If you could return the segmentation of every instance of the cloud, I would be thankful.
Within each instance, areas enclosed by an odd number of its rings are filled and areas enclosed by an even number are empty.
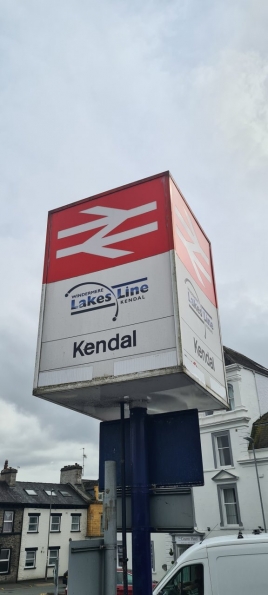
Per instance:
[[[59,481],[60,468],[66,464],[77,462],[81,464],[82,460],[82,446],[84,446],[87,456],[85,468],[85,476],[94,478],[98,478],[98,444],[95,436],[91,436],[91,441],[84,442],[77,426],[75,437],[70,430],[71,423],[75,423],[72,415],[67,425],[63,415],[62,423],[63,427],[57,432],[52,420],[45,423],[42,417],[18,410],[15,405],[0,398],[1,418],[7,421],[1,425],[1,438],[2,446],[1,450],[3,459],[1,469],[3,468],[4,460],[8,459],[10,466],[19,467],[18,480],[25,481],[45,481]],[[51,405],[51,419],[53,416],[53,409]]]
[[[223,4],[207,0],[200,4],[197,0],[137,1],[127,4],[119,0],[99,4],[82,0],[38,0],[13,1],[3,4],[0,28],[0,44],[3,66],[0,99],[0,119],[2,138],[0,189],[1,195],[0,248],[1,273],[0,326],[0,397],[5,405],[1,412],[1,427],[10,418],[10,436],[0,434],[1,450],[13,465],[20,459],[30,479],[42,463],[42,476],[49,480],[53,469],[73,462],[82,447],[88,448],[89,474],[97,467],[98,422],[31,396],[32,388],[47,216],[47,210],[167,169],[171,171],[212,242],[224,343],[267,365],[265,342],[267,313],[266,298],[268,282],[264,267],[267,250],[267,125],[268,121],[267,36],[268,7],[266,2],[228,0]]]

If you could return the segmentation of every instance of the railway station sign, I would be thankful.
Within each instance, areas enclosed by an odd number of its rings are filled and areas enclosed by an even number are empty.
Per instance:
[[[146,398],[149,414],[194,408],[200,411],[227,407],[226,387],[215,283],[210,243],[168,171],[158,175],[74,203],[49,212],[34,385],[34,395],[102,420],[118,419],[120,415],[119,403],[126,397],[129,403]]]

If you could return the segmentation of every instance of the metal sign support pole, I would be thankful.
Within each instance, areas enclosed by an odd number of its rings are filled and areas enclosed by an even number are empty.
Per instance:
[[[121,473],[122,495],[122,539],[123,561],[123,594],[128,595],[127,565],[127,547],[126,520],[126,502],[125,479],[125,434],[124,411],[124,402],[120,403],[121,419]]]
[[[58,575],[59,559],[55,560],[54,571],[54,595],[58,595]]]
[[[146,443],[146,418],[147,412],[145,407],[137,406],[130,409],[130,440],[132,475],[132,559],[133,581],[133,595],[152,595],[151,543],[150,542],[150,524],[149,501],[148,476],[147,448]]]
[[[117,586],[116,585],[117,581],[116,564],[117,541],[116,522],[116,463],[113,461],[105,461],[105,480],[104,503],[104,538],[105,554],[104,569],[105,591],[105,595],[116,595]]]

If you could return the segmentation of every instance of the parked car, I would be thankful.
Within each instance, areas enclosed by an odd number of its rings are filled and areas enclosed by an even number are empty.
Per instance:
[[[117,569],[117,595],[123,594],[123,570],[121,569]],[[132,583],[132,572],[130,571],[129,570],[127,574],[128,576],[128,594],[132,594],[133,590]]]

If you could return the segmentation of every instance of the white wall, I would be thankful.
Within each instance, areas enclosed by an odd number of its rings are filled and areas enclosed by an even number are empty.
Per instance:
[[[249,415],[251,419],[251,426],[254,421],[260,417],[261,413],[259,403],[255,378],[255,373],[249,370],[242,368],[241,371],[241,392],[242,404],[247,408]]]
[[[204,487],[193,488],[197,527],[198,531],[212,536],[236,533],[240,527],[220,526],[220,514],[217,485],[223,486],[228,483],[235,483],[237,490],[243,531],[250,532],[263,524],[256,474],[252,452],[248,450],[248,442],[243,438],[250,436],[253,422],[262,414],[268,410],[268,379],[236,365],[226,367],[227,382],[231,382],[234,388],[235,410],[226,412],[216,412],[211,416],[200,415],[200,429],[205,483]],[[212,432],[229,430],[234,465],[215,468],[212,444]],[[268,449],[261,449],[256,451],[261,489],[266,517],[266,523],[268,527]],[[237,478],[227,478],[221,481],[211,479],[222,470],[225,470]],[[211,531],[207,531],[209,526]]]
[[[23,522],[20,557],[18,575],[18,580],[30,580],[45,577],[47,549],[48,543],[49,509],[37,508],[24,508]],[[60,546],[59,555],[59,576],[62,576],[68,567],[68,562],[69,540],[79,540],[85,538],[87,527],[87,509],[56,509],[52,508],[52,514],[58,513],[62,515],[61,520],[60,532],[49,532],[49,546]],[[36,558],[36,569],[25,569],[25,548],[32,548],[37,547]],[[34,515],[40,512],[38,533],[28,533],[29,512]],[[71,514],[81,514],[80,521],[80,532],[71,532]],[[53,568],[48,568],[48,577],[53,577]]]

